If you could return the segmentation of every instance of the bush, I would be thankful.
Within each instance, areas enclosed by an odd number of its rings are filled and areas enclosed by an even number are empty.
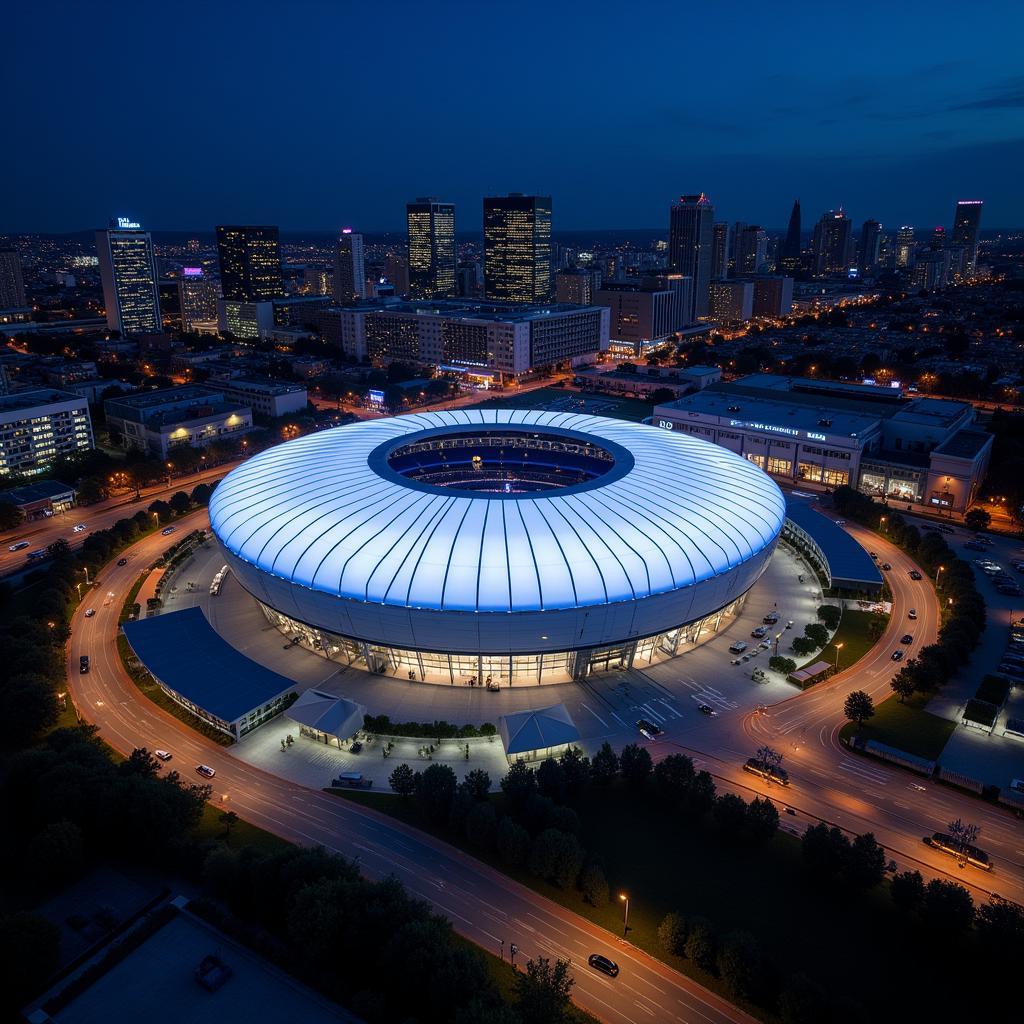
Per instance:
[[[817,610],[817,618],[821,620],[828,629],[833,630],[837,628],[841,618],[842,610],[839,606],[831,605],[821,605]]]
[[[524,864],[530,849],[530,837],[526,829],[509,817],[505,816],[498,823],[496,831],[496,846],[499,857],[506,866],[514,868]]]
[[[797,663],[792,659],[776,655],[769,658],[769,668],[782,674],[788,676],[797,669]]]
[[[912,871],[908,870],[894,875],[890,883],[890,893],[892,900],[895,905],[908,912],[918,909],[923,902],[925,891],[925,887],[922,876],[919,871]]]
[[[716,965],[717,953],[717,944],[715,936],[709,923],[703,919],[696,919],[691,924],[684,947],[686,957],[699,967],[709,973],[713,971]]]
[[[758,987],[762,969],[762,959],[760,949],[756,940],[749,932],[740,931],[732,934],[725,939],[718,953],[717,962],[718,972],[730,994],[735,998],[750,998]]]
[[[642,788],[651,774],[653,767],[651,757],[647,749],[634,744],[630,744],[623,748],[619,761],[621,773],[629,785],[635,789]]]
[[[603,871],[600,866],[592,862],[583,869],[580,880],[580,886],[586,901],[596,908],[600,908],[608,904],[609,894],[609,887]]]
[[[828,643],[829,637],[829,631],[825,626],[819,623],[810,623],[805,626],[804,631],[805,636],[814,642],[817,648],[823,647]]]
[[[686,919],[683,915],[675,912],[669,912],[658,926],[658,938],[661,949],[667,954],[673,956],[685,956],[685,946],[689,931]]]

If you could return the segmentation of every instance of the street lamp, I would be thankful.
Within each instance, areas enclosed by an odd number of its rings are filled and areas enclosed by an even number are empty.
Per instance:
[[[624,902],[624,937],[628,932],[629,928],[628,924],[629,904],[629,899],[628,894],[622,893],[619,896],[620,901]]]
[[[880,525],[882,528],[884,534],[885,531],[885,524],[887,520],[887,516],[881,516],[880,521]]]
[[[944,570],[944,566],[940,565],[937,570],[936,575],[936,589],[938,590],[940,587],[940,578],[941,574]]]
[[[836,643],[835,646],[835,670],[838,671],[839,652],[845,644],[842,643]]]
[[[82,570],[86,576],[85,582],[88,587],[90,585],[89,578],[89,571],[86,565]]]

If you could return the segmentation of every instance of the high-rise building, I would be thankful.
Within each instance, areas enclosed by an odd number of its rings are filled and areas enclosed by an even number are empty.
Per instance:
[[[408,259],[408,294],[418,298],[439,298],[454,295],[456,288],[455,208],[453,204],[443,203],[432,197],[425,197],[407,205]]]
[[[767,259],[767,234],[760,226],[737,223],[734,232],[733,259],[735,274],[739,276],[762,272]]]
[[[283,295],[279,234],[277,226],[218,226],[216,230],[221,276],[222,295],[225,299],[245,302],[268,301]]]
[[[385,257],[384,270],[384,275],[394,286],[396,294],[400,296],[406,296],[410,294],[411,283],[409,263],[405,257],[397,255],[389,255]],[[455,276],[456,288],[458,287],[457,273]]]
[[[848,273],[853,257],[852,222],[841,208],[826,212],[815,228],[813,241],[814,271],[817,276]]]
[[[780,261],[780,267],[787,272],[792,273],[800,269],[802,248],[801,229],[801,211],[799,198],[794,202],[788,224],[787,231],[782,247]]]
[[[933,229],[929,247],[933,250],[944,250],[947,246],[947,239],[945,226],[937,225]]]
[[[711,274],[713,279],[721,279],[728,276],[730,252],[729,239],[729,227],[727,222],[714,222],[713,227],[712,260],[712,267]]]
[[[880,263],[881,252],[882,226],[878,221],[870,219],[864,222],[861,233],[858,264],[861,273],[866,274],[874,273]]]
[[[487,197],[483,200],[485,297],[491,300],[520,302],[547,302],[551,293],[551,232],[552,210],[551,197],[512,193],[503,197]]]
[[[753,279],[753,316],[775,318],[789,315],[792,311],[793,288],[794,282],[791,277],[778,275],[762,275]]]
[[[125,218],[119,218],[109,229],[97,231],[95,235],[108,327],[125,335],[162,332],[162,322],[158,292],[158,280],[151,236],[136,223]]]
[[[895,269],[908,269],[913,266],[915,254],[915,232],[912,226],[904,225],[899,228],[896,234],[895,253]]]
[[[684,195],[671,207],[669,239],[669,270],[692,278],[691,308],[687,320],[689,324],[709,313],[709,286],[711,282],[713,237],[714,207],[705,193],[694,195]]]
[[[193,330],[197,324],[217,321],[217,301],[219,297],[219,289],[217,283],[206,275],[202,267],[183,267],[178,285],[179,295],[179,304],[183,330]]]
[[[610,348],[619,353],[637,357],[646,355],[648,351],[668,341],[676,329],[673,323],[673,308],[675,297],[674,292],[652,280],[636,281],[628,282],[606,282],[595,292],[594,304],[607,307],[610,312],[609,326]]]
[[[953,245],[963,247],[965,251],[965,274],[972,275],[976,269],[981,216],[983,204],[983,200],[962,200],[957,202],[952,235]]]
[[[363,236],[347,227],[342,229],[337,245],[336,254],[334,297],[339,304],[346,305],[366,298],[366,280],[363,249]]]
[[[576,268],[569,270],[563,270],[555,274],[555,297],[557,302],[581,305],[593,305],[595,291],[601,286],[602,280],[601,271],[595,268]]]
[[[753,316],[754,282],[747,280],[715,280],[710,284],[710,313],[716,320],[727,323],[744,322]]]
[[[0,309],[26,308],[26,297],[19,254],[12,248],[0,248]]]

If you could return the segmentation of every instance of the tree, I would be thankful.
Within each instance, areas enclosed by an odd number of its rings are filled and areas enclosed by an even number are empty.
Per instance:
[[[761,842],[771,839],[777,831],[779,822],[778,812],[773,802],[766,798],[755,797],[746,807],[746,830],[753,840]]]
[[[821,620],[827,628],[832,630],[836,629],[840,621],[842,612],[840,606],[830,605],[820,605],[817,610],[817,618]]]
[[[634,744],[630,744],[623,748],[620,758],[620,771],[627,782],[633,789],[639,789],[643,787],[652,771],[652,759],[647,749]]]
[[[503,778],[500,785],[513,814],[520,814],[524,810],[529,796],[536,791],[536,779],[534,771],[523,761],[515,761]]]
[[[840,873],[845,865],[849,852],[850,844],[843,832],[836,826],[830,826],[823,822],[807,828],[801,842],[803,863],[808,872],[822,879],[833,879]]]
[[[845,879],[854,889],[867,889],[878,885],[884,877],[886,864],[885,851],[877,842],[871,832],[856,836],[851,843],[845,866]]]
[[[781,656],[772,656],[769,660],[769,668],[786,676],[793,673],[797,668],[797,663],[792,659]]]
[[[1005,968],[1013,964],[1019,964],[1024,954],[1024,910],[1018,905],[1002,900],[983,905],[977,909],[976,926],[980,943],[987,956],[997,964],[1001,964]]]
[[[718,797],[714,803],[713,814],[715,822],[723,834],[731,838],[736,838],[742,833],[746,820],[747,806],[744,800],[736,794],[727,793]]]
[[[821,646],[806,636],[797,636],[792,640],[791,647],[796,654],[801,657],[806,656],[812,653]]]
[[[924,900],[925,888],[923,878],[919,871],[911,871],[907,870],[893,876],[890,883],[890,892],[893,903],[905,911],[912,911],[918,909]]]
[[[150,504],[148,508],[149,512],[155,514],[159,523],[164,524],[170,521],[173,517],[174,513],[169,504],[163,500],[157,499]]]
[[[592,776],[597,783],[606,787],[615,777],[618,773],[619,767],[619,760],[613,749],[606,740],[592,760]]]
[[[909,661],[906,667],[900,670],[890,681],[890,687],[897,696],[900,703],[904,703],[906,699],[912,696],[915,691],[915,686],[913,677],[911,673],[906,670],[910,667]]]
[[[977,532],[987,529],[991,523],[991,515],[983,508],[976,507],[970,509],[965,515],[964,520],[964,524],[967,529]]]
[[[474,801],[465,822],[465,832],[467,840],[476,847],[486,852],[492,848],[495,840],[497,824],[497,818],[493,805],[489,802]]]
[[[519,867],[525,862],[530,848],[530,836],[526,829],[521,826],[510,817],[504,816],[499,821],[496,832],[496,845],[499,856],[504,864],[508,867]]]
[[[490,794],[491,782],[489,774],[484,769],[473,769],[465,777],[464,784],[469,795],[475,800],[479,801],[486,800]]]
[[[921,912],[923,921],[937,947],[943,945],[950,939],[958,937],[968,931],[974,919],[974,907],[970,894],[962,885],[940,879],[933,879],[926,886]]]
[[[25,859],[26,865],[39,884],[47,888],[57,888],[79,874],[83,866],[84,846],[82,830],[75,824],[67,819],[47,824],[28,844]]]
[[[0,501],[0,530],[11,530],[19,526],[23,520],[24,516],[21,510],[11,502],[7,501]]]
[[[715,968],[716,962],[717,944],[715,936],[709,923],[703,919],[696,919],[691,922],[684,949],[686,957],[703,970],[710,972]]]
[[[9,677],[0,689],[0,747],[9,750],[18,749],[28,745],[44,730],[56,721],[58,713],[57,700],[49,678],[40,672],[20,672],[16,675]],[[10,644],[4,643],[6,667],[10,671],[14,653]],[[44,668],[44,664],[37,664],[37,668]]]
[[[827,628],[823,625],[819,623],[810,623],[805,626],[804,631],[805,636],[813,642],[817,648],[824,647],[829,639],[829,633]]]
[[[563,773],[567,795],[572,800],[578,799],[583,793],[589,784],[591,776],[591,762],[578,747],[571,746],[560,756],[559,763]]]
[[[183,491],[177,491],[171,497],[168,503],[171,509],[178,515],[182,515],[190,510],[192,503],[189,494]]]
[[[731,934],[724,940],[718,953],[717,960],[718,971],[727,989],[734,998],[750,998],[757,989],[762,970],[762,958],[760,948],[754,936],[745,931],[739,931]]]
[[[864,722],[874,716],[875,710],[872,698],[865,691],[857,690],[849,694],[844,704],[844,715],[850,721],[856,723],[859,730]]]
[[[584,868],[580,878],[580,886],[586,900],[593,906],[599,908],[607,904],[609,897],[609,887],[604,873],[600,866],[593,862],[589,862]]]
[[[152,778],[157,776],[161,767],[160,762],[145,748],[134,748],[128,758],[118,766],[119,773],[126,775],[137,775]]]
[[[445,822],[456,790],[457,780],[454,772],[448,765],[432,764],[421,773],[417,773],[414,796],[421,811],[427,819],[436,823]]]
[[[70,545],[66,538],[59,538],[46,546],[48,553],[55,558],[67,556],[70,552]]]
[[[661,949],[667,954],[674,956],[683,956],[685,952],[685,945],[689,931],[687,921],[683,915],[676,912],[670,912],[663,919],[658,927],[658,938]]]
[[[403,763],[397,766],[391,773],[389,777],[389,783],[392,790],[406,800],[414,791],[416,786],[416,779],[415,774],[408,764]]]
[[[526,970],[516,975],[516,1004],[522,1024],[559,1024],[567,1019],[571,993],[574,982],[569,970],[569,961],[558,959],[553,966],[548,958],[539,957],[527,961]]]
[[[19,1008],[41,989],[59,964],[61,934],[59,928],[44,918],[28,912],[18,912],[0,918],[0,961],[4,966],[4,973],[8,980],[0,989],[0,1015],[8,1019],[15,1019]]]
[[[796,973],[789,978],[780,995],[778,1007],[779,1018],[782,1024],[818,1024],[822,1021],[828,1019],[826,995],[820,987],[801,973]]]
[[[566,788],[566,781],[564,772],[560,764],[554,758],[550,757],[541,762],[536,771],[536,779],[538,791],[558,804],[564,800]]]
[[[683,754],[672,754],[659,761],[654,768],[654,779],[657,794],[673,807],[679,803],[685,793],[693,783],[695,772],[691,758]]]
[[[236,825],[239,819],[237,813],[232,810],[223,811],[219,816],[219,821],[224,827],[225,840],[230,844],[230,836],[232,828]]]

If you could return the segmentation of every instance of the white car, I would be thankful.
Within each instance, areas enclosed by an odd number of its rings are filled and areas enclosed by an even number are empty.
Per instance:
[[[215,769],[207,765],[199,764],[196,768],[197,773],[207,778],[212,778],[216,775]]]
[[[172,754],[165,750],[161,749],[157,749],[153,752],[155,757],[156,757],[162,761],[168,761],[172,759]]]
[[[84,613],[86,618],[92,618],[95,614],[95,608],[88,608]]]
[[[21,550],[30,546],[30,541],[20,541],[14,543],[9,546],[9,551],[14,552]]]
[[[85,523],[81,523],[74,526],[73,531],[76,534],[81,533],[86,531],[87,527]]]

